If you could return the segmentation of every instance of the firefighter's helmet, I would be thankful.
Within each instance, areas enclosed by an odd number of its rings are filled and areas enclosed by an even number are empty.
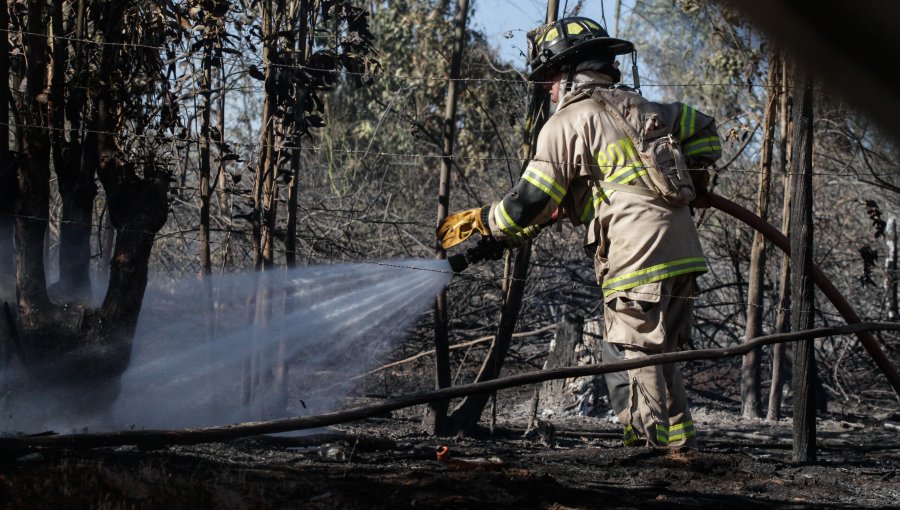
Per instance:
[[[613,61],[615,55],[626,54],[634,51],[634,45],[629,41],[610,37],[606,30],[593,20],[583,17],[568,17],[541,26],[528,33],[530,75],[529,79],[533,81],[545,78],[552,72],[564,71],[568,65],[586,60]]]

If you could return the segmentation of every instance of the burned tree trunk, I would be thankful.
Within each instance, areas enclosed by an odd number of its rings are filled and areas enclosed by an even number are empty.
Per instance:
[[[565,315],[557,330],[552,346],[543,369],[550,369],[575,366],[575,353],[576,347],[582,340],[584,324],[582,317]],[[545,381],[541,389],[544,394],[550,397],[550,401],[564,402],[565,379]]]
[[[452,162],[456,131],[456,116],[458,96],[458,84],[463,54],[465,50],[466,28],[469,6],[468,0],[458,0],[454,40],[454,48],[448,75],[447,96],[442,131],[442,154],[439,180],[437,224],[447,217],[449,210],[449,178]],[[450,387],[448,314],[447,291],[443,289],[436,298],[434,307],[435,321],[434,337],[435,345],[435,381],[437,389]],[[448,401],[438,401],[429,405],[425,421],[426,426],[432,429],[435,434],[445,434]],[[435,255],[439,259],[446,259],[446,253],[438,242]]]
[[[18,187],[13,155],[9,149],[10,141],[10,117],[9,104],[10,96],[9,81],[11,74],[9,55],[8,35],[5,31],[0,49],[0,75],[7,76],[0,88],[0,153],[0,300],[11,300],[14,293],[13,285],[15,272],[13,246],[14,224],[13,215]],[[7,30],[9,26],[9,17],[5,3],[4,8],[0,10],[0,29]]]
[[[83,305],[62,307],[52,302],[48,292],[43,259],[44,237],[49,210],[49,160],[51,154],[62,155],[50,143],[64,144],[64,137],[50,137],[47,118],[61,123],[58,110],[52,116],[47,107],[51,102],[47,96],[47,22],[44,2],[29,3],[26,48],[29,55],[27,74],[29,86],[23,101],[26,162],[18,170],[18,197],[16,203],[16,281],[19,297],[14,328],[17,358],[36,382],[46,383],[77,396],[79,387],[90,385],[102,390],[71,404],[79,411],[100,410],[109,405],[118,393],[118,378],[130,362],[131,346],[147,280],[148,263],[155,233],[165,223],[168,211],[167,191],[168,173],[151,161],[143,162],[139,172],[133,163],[124,162],[114,139],[122,92],[113,82],[97,91],[93,116],[85,129],[81,168],[74,173],[79,180],[88,172],[92,186],[95,170],[104,186],[111,220],[118,232],[109,286],[102,306],[97,310],[86,309]],[[121,53],[129,50],[121,44],[124,14],[130,2],[108,3],[95,13],[103,22],[95,20],[105,43],[100,54],[97,74],[107,79],[115,75]],[[70,166],[61,155],[57,162],[63,174],[79,165]],[[89,236],[90,206],[86,206],[86,222]],[[87,273],[89,257],[78,270]],[[85,273],[72,282],[84,281]]]
[[[806,70],[799,68],[795,70],[794,86],[795,102],[792,142],[793,151],[791,168],[794,177],[791,228],[791,257],[792,275],[791,282],[794,310],[791,323],[793,332],[811,329],[814,324],[814,303],[812,269],[813,227],[812,155],[813,133],[813,116],[812,79]],[[794,436],[793,459],[798,462],[809,463],[816,460],[815,383],[816,372],[813,340],[803,340],[794,345]]]
[[[781,62],[781,78],[780,82],[781,96],[780,115],[779,166],[783,183],[782,232],[790,232],[791,200],[791,179],[788,173],[788,165],[790,146],[789,141],[791,100],[786,87],[788,80],[787,64],[782,55]],[[785,376],[789,375],[790,365],[785,344],[777,344],[772,347],[772,372],[766,420],[777,421],[780,417],[780,413]],[[786,252],[781,258],[779,277],[780,286],[777,307],[775,326],[775,333],[784,333],[790,330],[790,256]]]
[[[776,108],[779,91],[777,84],[780,71],[777,51],[773,51],[770,57],[768,77],[769,95],[765,111],[756,214],[764,220],[767,220],[768,212],[773,147],[774,147]],[[761,233],[755,232],[753,240],[750,263],[746,328],[744,341],[747,341],[762,334],[762,322],[764,299],[764,285],[766,261],[765,240]],[[761,418],[761,351],[753,350],[743,357],[742,364],[741,390],[742,414],[744,418]]]
[[[211,97],[212,77],[212,54],[214,50],[208,37],[204,37],[203,45],[204,52],[202,57],[200,78],[199,83],[200,107],[199,172],[199,229],[200,239],[199,258],[200,274],[207,277],[211,272],[210,239],[210,197],[211,151],[210,117],[212,105]]]
[[[526,247],[520,249],[516,256],[513,268],[513,278],[510,284],[506,300],[501,309],[500,321],[495,339],[483,363],[475,382],[479,383],[493,380],[499,377],[505,359],[516,324],[521,307],[528,267],[530,261],[531,247],[529,242]],[[461,402],[450,416],[451,423],[450,427],[452,432],[465,434],[471,432],[475,427],[489,399],[490,394],[471,395]]]
[[[900,315],[900,306],[898,306],[898,231],[896,218],[892,216],[887,222],[885,229],[885,246],[887,253],[887,257],[885,261],[885,265],[884,290],[887,296],[888,302],[888,318],[891,320],[897,320]]]
[[[65,77],[69,62],[66,39],[62,38],[64,27],[62,0],[55,0],[53,15],[53,69],[51,87],[51,109],[54,170],[57,176],[60,197],[62,203],[59,232],[59,281],[56,287],[61,298],[85,302],[90,295],[90,266],[91,262],[90,243],[94,201],[97,190],[94,180],[95,166],[83,166],[80,134],[77,130],[80,125],[80,115],[84,107],[86,82],[81,76],[84,54],[75,54],[76,62],[73,79],[79,84],[72,89],[71,99],[67,101]],[[76,20],[76,39],[83,39],[84,12],[83,3],[79,3],[80,7]],[[67,115],[73,127],[71,139],[67,140],[65,122]]]
[[[48,23],[45,1],[31,0],[28,4],[27,32],[24,37],[27,45],[27,85],[21,105],[24,136],[22,142],[23,158],[18,174],[18,193],[15,209],[15,244],[17,303],[19,320],[24,331],[35,332],[44,329],[43,318],[52,312],[45,275],[43,247],[49,212],[50,146],[47,101],[47,27]]]
[[[521,306],[531,253],[531,242],[527,242],[525,246],[518,250],[505,293],[497,333],[476,380],[478,382],[489,381],[499,376],[517,321]],[[526,141],[523,145],[524,165],[533,157],[538,134],[546,119],[548,110],[547,93],[540,84],[534,84],[532,91],[531,106],[526,126]],[[453,412],[450,418],[452,431],[464,434],[474,429],[488,401],[489,395],[474,395],[463,400]],[[547,22],[555,21],[558,15],[559,0],[548,0]],[[509,272],[509,260],[507,256],[507,275]]]

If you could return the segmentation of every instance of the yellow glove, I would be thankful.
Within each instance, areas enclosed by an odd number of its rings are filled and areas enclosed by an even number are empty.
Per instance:
[[[440,222],[436,233],[443,249],[448,249],[464,241],[475,232],[479,232],[483,235],[490,235],[490,231],[488,227],[484,225],[481,218],[482,212],[482,208],[477,208],[458,212],[452,214]]]

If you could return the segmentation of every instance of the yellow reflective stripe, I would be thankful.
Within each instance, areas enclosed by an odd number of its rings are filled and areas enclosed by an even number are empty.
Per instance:
[[[694,147],[700,145],[704,144],[708,144],[711,142],[718,143],[720,140],[717,135],[707,137],[691,141],[682,145],[685,150],[689,150]]]
[[[705,264],[705,258],[701,257],[695,257],[691,258],[686,258],[660,264],[636,271],[615,278],[607,279],[608,283],[613,283],[634,277],[658,271],[670,267],[687,263],[701,263]]]
[[[523,229],[516,224],[508,214],[506,211],[502,201],[501,201],[495,209],[495,220],[503,232],[509,235],[513,235],[521,232]]]
[[[634,162],[624,167],[611,176],[606,180],[622,184],[626,184],[640,176],[647,174],[647,171],[640,162]]]
[[[558,204],[562,201],[566,193],[565,189],[546,175],[533,168],[529,167],[522,178],[548,195]]]
[[[598,210],[603,201],[609,197],[615,190],[609,190],[609,192],[601,189],[598,193],[592,193],[591,197],[589,198],[580,218],[581,222],[584,223]]]
[[[624,166],[614,173],[606,178],[606,180],[611,181],[616,181],[623,174],[630,171],[636,167],[640,166],[640,162],[636,161]]]
[[[702,147],[685,153],[685,155],[690,156],[709,152],[709,153],[721,151],[721,146],[717,145],[715,145],[708,147]]]
[[[631,425],[627,425],[623,432],[623,443],[625,446],[629,446],[637,442],[639,438]]]
[[[568,23],[566,26],[567,32],[571,35],[576,35],[584,31],[584,27],[577,23],[572,22],[574,23]]]
[[[694,155],[702,153],[721,151],[721,143],[718,135],[711,136],[692,141],[684,145],[685,155]]]
[[[694,134],[696,121],[696,110],[682,103],[682,110],[681,114],[679,135],[678,137],[679,141],[683,141],[684,139],[688,138]]]
[[[693,136],[695,132],[696,126],[695,128],[697,111],[694,109],[689,107],[689,110],[691,114],[689,128],[688,132],[688,136]]]
[[[686,422],[674,425],[669,428],[669,441],[672,442],[696,436],[696,432],[693,421],[688,420]]]
[[[669,432],[667,427],[660,424],[656,424],[656,429],[657,441],[662,445],[667,445],[670,441]]]
[[[594,200],[593,194],[587,201],[587,203],[580,217],[581,223],[585,223],[592,215],[595,210],[594,204]]]
[[[612,278],[606,280],[603,285],[604,297],[617,291],[626,290],[641,285],[692,272],[704,272],[709,271],[704,257],[691,257],[660,264]]]

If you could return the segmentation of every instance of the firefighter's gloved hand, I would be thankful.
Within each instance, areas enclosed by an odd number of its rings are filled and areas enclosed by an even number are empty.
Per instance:
[[[540,225],[532,225],[525,228],[518,234],[503,239],[510,248],[522,248],[526,246],[528,242],[538,236],[542,229]]]
[[[452,214],[440,222],[437,228],[436,235],[443,249],[448,249],[464,241],[474,233],[478,232],[486,236],[490,236],[490,230],[484,223],[482,219],[482,208],[469,209],[471,210],[460,211]]]

